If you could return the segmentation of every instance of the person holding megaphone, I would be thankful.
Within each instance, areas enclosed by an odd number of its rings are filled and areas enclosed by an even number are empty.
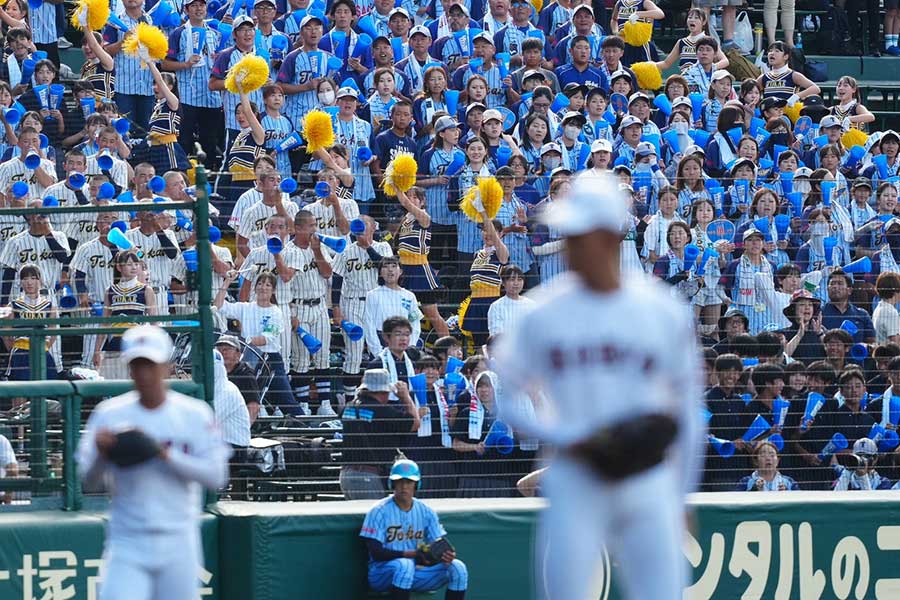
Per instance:
[[[316,201],[303,207],[315,216],[319,234],[334,237],[340,237],[347,236],[350,232],[350,222],[360,216],[359,207],[350,194],[348,189],[341,187],[337,173],[332,168],[326,167],[317,173]],[[340,191],[347,191],[347,196],[337,196]]]
[[[28,196],[34,198],[42,197],[46,189],[55,183],[57,179],[55,165],[45,158],[40,148],[39,132],[31,127],[20,129],[16,146],[19,150],[18,155],[0,164],[0,193],[6,193],[8,201],[13,201],[14,197],[10,192],[12,184],[17,181],[25,181],[29,187]]]

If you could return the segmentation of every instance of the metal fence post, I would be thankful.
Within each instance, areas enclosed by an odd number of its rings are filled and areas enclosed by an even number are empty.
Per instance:
[[[82,505],[82,491],[75,461],[75,455],[80,437],[81,405],[82,397],[74,391],[72,395],[64,399],[65,403],[63,407],[64,415],[64,454],[63,473],[65,485],[65,510],[80,510]]]
[[[30,401],[30,444],[29,473],[32,478],[41,480],[47,477],[47,422],[46,399],[41,397],[31,397]],[[29,336],[29,352],[30,372],[33,381],[47,381],[45,336],[40,332],[45,330],[33,330]]]
[[[214,374],[212,353],[213,343],[213,322],[211,304],[212,266],[211,251],[209,241],[209,200],[207,192],[207,175],[204,166],[196,166],[196,199],[195,216],[196,244],[198,260],[198,311],[200,318],[200,330],[195,334],[191,349],[199,349],[199,354],[195,353],[193,363],[195,381],[203,384],[204,398],[209,404],[213,404]]]

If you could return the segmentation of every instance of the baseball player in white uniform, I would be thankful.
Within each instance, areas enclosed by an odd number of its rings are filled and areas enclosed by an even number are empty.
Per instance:
[[[559,448],[541,486],[551,505],[543,515],[537,557],[539,588],[548,600],[586,600],[598,597],[589,588],[605,543],[619,564],[626,597],[633,600],[681,600],[687,577],[682,551],[685,494],[693,488],[699,474],[703,426],[700,420],[700,370],[690,310],[655,282],[620,277],[620,251],[627,204],[613,175],[588,175],[577,178],[569,197],[555,204],[546,219],[565,236],[572,275],[551,290],[502,340],[496,358],[503,380],[500,402],[501,418],[523,436],[535,435]],[[606,427],[628,421],[649,419],[651,412],[672,416],[678,432],[662,461],[619,480],[604,478],[577,454],[577,445]],[[539,390],[547,399],[536,406],[526,394]]]
[[[388,242],[374,241],[375,222],[371,217],[365,216],[360,219],[365,223],[366,227],[364,232],[356,236],[356,241],[335,257],[333,267],[332,295],[333,317],[334,324],[340,326],[343,319],[365,328],[366,318],[366,298],[368,293],[378,287],[378,271],[381,258],[392,255],[392,250]],[[361,364],[365,340],[351,341],[343,331],[344,342],[343,385],[344,396],[350,396],[359,384]]]
[[[19,132],[17,145],[20,151],[19,156],[11,158],[0,164],[0,193],[5,194],[8,200],[12,200],[10,189],[14,182],[23,181],[29,185],[28,197],[33,198],[41,198],[45,190],[56,182],[57,178],[55,166],[52,162],[45,158],[40,146],[39,133],[31,127],[25,127]],[[24,161],[30,152],[37,152],[41,157],[40,164],[34,169],[27,168]]]
[[[64,233],[53,229],[47,216],[43,214],[26,215],[28,229],[15,235],[6,242],[0,252],[0,265],[3,269],[3,289],[0,295],[0,303],[5,304],[11,288],[17,293],[19,288],[18,272],[23,264],[34,263],[40,269],[42,281],[51,296],[55,296],[55,289],[61,275],[63,266],[71,255],[67,239]],[[38,208],[42,206],[41,200],[29,202],[28,208]]]
[[[252,248],[265,244],[266,239],[265,226],[266,220],[274,214],[279,214],[285,217],[289,223],[288,233],[291,229],[290,224],[299,210],[297,204],[290,200],[287,194],[280,191],[279,186],[280,176],[276,173],[260,175],[258,188],[262,193],[262,199],[242,213],[240,225],[237,230],[237,246],[240,254],[245,257]]]
[[[14,478],[18,476],[18,462],[11,444],[5,436],[0,435],[0,479],[7,478]],[[13,492],[0,493],[0,503],[5,504],[10,504],[13,499]]]
[[[169,315],[168,304],[168,294],[171,283],[174,264],[179,254],[178,244],[172,231],[162,228],[159,222],[166,218],[163,213],[157,214],[151,211],[140,211],[138,217],[139,227],[126,231],[125,236],[139,249],[143,252],[143,260],[150,274],[149,283],[156,293],[158,315]]]
[[[329,187],[329,192],[327,196],[303,207],[315,216],[318,228],[318,233],[329,236],[338,237],[344,237],[349,234],[351,221],[360,215],[357,203],[352,199],[338,198],[336,191],[340,182],[334,172],[327,168],[318,173],[318,181],[327,183]]]
[[[232,500],[245,500],[246,479],[237,477],[240,467],[247,463],[246,452],[251,440],[251,422],[247,405],[238,387],[228,379],[228,375],[223,356],[218,350],[213,350],[215,381],[214,404],[216,420],[224,442],[231,446],[233,453],[230,462],[231,491],[230,496]]]
[[[88,488],[107,481],[112,494],[99,600],[169,600],[173,599],[196,600],[200,598],[198,576],[202,558],[199,527],[202,488],[218,489],[226,483],[229,449],[221,440],[212,410],[206,403],[166,389],[165,380],[171,372],[172,342],[165,331],[152,325],[130,328],[122,337],[122,359],[128,362],[136,390],[102,402],[92,413],[80,441],[77,456],[81,475]],[[106,458],[116,442],[116,432],[137,427],[163,447],[158,456],[134,466],[121,468]]]
[[[402,273],[398,259],[394,256],[383,259],[379,268],[379,274],[385,283],[367,293],[365,305],[366,313],[364,329],[366,343],[370,353],[376,355],[384,349],[383,345],[379,335],[383,322],[389,318],[398,316],[407,318],[412,326],[412,331],[409,343],[411,347],[417,345],[420,337],[422,313],[419,308],[417,298],[413,293],[399,285],[399,279]]]

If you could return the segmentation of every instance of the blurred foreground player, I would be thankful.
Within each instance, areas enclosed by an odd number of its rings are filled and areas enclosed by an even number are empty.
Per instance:
[[[551,504],[542,516],[536,566],[543,597],[552,600],[586,600],[598,597],[590,588],[604,543],[620,564],[625,595],[631,600],[680,600],[686,583],[681,545],[684,520],[684,496],[696,483],[702,439],[700,417],[700,367],[689,309],[658,283],[621,277],[619,265],[623,226],[627,221],[626,200],[612,176],[590,174],[577,179],[568,198],[553,206],[546,219],[566,237],[567,256],[573,275],[556,286],[510,332],[497,352],[503,388],[500,397],[501,418],[523,434],[541,437],[559,450],[541,482],[541,491]],[[533,406],[529,394],[546,400]]]
[[[122,360],[128,364],[136,390],[100,403],[91,415],[79,445],[77,457],[86,488],[106,481],[111,492],[110,514],[104,556],[104,569],[99,600],[195,600],[199,598],[199,570],[202,563],[199,526],[202,487],[218,489],[227,482],[229,450],[219,436],[212,409],[205,403],[167,389],[165,382],[171,371],[172,342],[164,329],[147,325],[130,328],[122,337]]]

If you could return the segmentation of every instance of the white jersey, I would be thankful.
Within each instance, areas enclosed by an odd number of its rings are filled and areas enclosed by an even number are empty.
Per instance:
[[[172,278],[176,279],[185,284],[188,278],[186,265],[183,257],[183,253],[179,252],[178,256],[174,262],[172,269]],[[230,250],[227,247],[211,244],[211,251],[215,257],[233,267],[233,262]],[[212,282],[211,297],[214,298],[224,285],[224,276],[213,271],[211,276]],[[193,290],[191,294],[193,300],[196,301],[197,291]],[[190,249],[197,249],[193,245]]]
[[[421,331],[421,322],[422,314],[418,307],[418,302],[415,294],[404,288],[394,290],[382,285],[369,292],[366,296],[365,324],[364,326],[366,343],[371,353],[376,354],[383,349],[378,334],[385,320],[391,317],[403,317],[408,319],[412,326],[412,333],[409,344],[413,346],[417,345]]]
[[[214,351],[214,368],[215,378],[214,401],[215,417],[224,441],[235,446],[246,447],[250,444],[251,434],[250,430],[251,426],[249,413],[244,399],[236,385],[228,380],[227,374],[221,354]]]
[[[281,353],[281,334],[285,327],[289,327],[290,323],[286,324],[282,310],[278,305],[272,305],[265,307],[261,307],[255,303],[243,302],[232,303],[225,301],[219,312],[223,317],[240,321],[242,338],[249,343],[250,338],[264,336],[267,344],[257,347],[260,351],[268,353]]]
[[[261,192],[254,187],[242,193],[236,202],[229,217],[228,224],[234,231],[238,231],[243,213],[252,206],[262,200],[263,196]],[[282,200],[287,202],[286,194]]]
[[[81,244],[77,247],[70,265],[70,272],[80,271],[85,274],[85,284],[90,300],[104,302],[106,290],[114,284],[114,263],[112,249],[100,241],[98,236],[92,240]]]
[[[0,478],[6,477],[6,470],[9,465],[18,463],[12,446],[8,439],[4,436],[0,434]]]
[[[49,216],[54,229],[62,231],[71,239],[79,239],[76,234],[79,229],[83,229],[87,226],[74,224],[78,221],[89,221],[94,229],[94,234],[85,239],[96,236],[96,213],[57,213]],[[60,207],[80,206],[75,191],[69,187],[66,180],[62,180],[48,187],[43,195],[56,197]],[[85,198],[89,197],[87,184],[83,189]]]
[[[356,243],[348,244],[345,251],[335,256],[333,266],[334,273],[342,277],[343,281],[341,295],[346,297],[364,298],[368,292],[378,287],[378,277],[379,265],[372,261],[367,252]],[[380,256],[385,257],[394,255],[390,246],[387,242],[373,242],[372,247]]]
[[[504,295],[491,304],[488,311],[488,323],[489,335],[494,336],[506,332],[517,324],[521,317],[535,307],[535,302],[529,298],[519,296],[518,300],[514,300]]]
[[[269,206],[260,201],[253,205],[242,214],[241,222],[237,233],[248,240],[248,245],[251,249],[258,246],[265,245],[267,237],[265,230],[265,224],[269,217],[277,213],[275,206]],[[282,201],[284,209],[291,221],[299,210],[297,204],[283,197]]]
[[[24,221],[20,216],[12,215],[0,215],[0,251],[6,243],[11,238],[22,231]]]
[[[46,188],[39,183],[35,174],[34,170],[26,168],[24,163],[20,157],[16,157],[0,164],[0,192],[6,194],[12,184],[18,181],[23,181],[29,185],[29,197],[33,199],[42,198]],[[55,165],[50,161],[42,158],[40,166],[43,171],[55,182],[57,179]]]
[[[294,298],[294,277],[286,283],[276,271],[275,262],[275,256],[269,252],[265,245],[252,248],[242,264],[243,277],[250,282],[250,300],[255,299],[255,287],[253,283],[258,275],[264,272],[270,272],[274,274],[277,280],[275,292],[276,298],[279,305],[288,305]],[[296,270],[301,268],[302,255],[297,247],[290,242],[286,242],[280,254],[285,265]]]
[[[296,249],[299,259],[299,265],[292,281],[294,288],[294,299],[307,300],[319,298],[324,299],[328,289],[328,280],[319,273],[314,253],[309,247],[301,248],[291,243],[290,246]],[[332,260],[322,245],[322,254],[325,261],[331,265]]]
[[[129,174],[126,162],[114,156],[112,156],[113,164],[110,174],[113,182],[123,190],[127,190]],[[86,158],[86,164],[85,175],[90,176],[103,174],[97,162],[97,155],[93,155]]]
[[[27,231],[23,231],[7,241],[0,252],[0,263],[3,267],[15,269],[16,275],[13,290],[15,294],[19,288],[19,281],[18,272],[22,266],[28,263],[33,263],[39,268],[44,288],[51,290],[55,289],[62,270],[63,264],[56,259],[47,241],[44,236],[34,236]],[[52,231],[53,238],[69,253],[68,239],[61,231]]]
[[[572,274],[549,291],[536,308],[521,318],[518,325],[505,335],[498,353],[498,363],[510,400],[500,405],[511,425],[558,445],[565,445],[586,437],[600,427],[643,413],[661,411],[680,418],[680,451],[670,453],[678,461],[681,480],[689,491],[698,474],[700,398],[701,394],[699,357],[692,328],[692,317],[686,305],[672,297],[669,287],[641,278],[623,278],[620,289],[603,295],[586,289],[578,277]],[[515,390],[541,389],[549,398],[548,414],[538,414],[536,419],[516,418],[526,412],[516,410],[515,404],[530,401],[516,396]]]
[[[327,206],[320,200],[303,207],[315,216],[319,234],[336,237],[345,237],[340,231],[337,226],[334,208],[331,206]],[[358,218],[360,214],[357,203],[351,199],[339,199],[340,205],[343,213],[348,222]]]
[[[166,290],[170,287],[175,259],[167,257],[156,232],[146,235],[138,228],[126,230],[125,236],[138,248],[143,252],[143,258],[150,274],[150,285],[157,290],[161,289]],[[171,230],[163,230],[163,234],[170,240],[177,253],[178,245]]]
[[[212,410],[205,402],[168,390],[164,403],[151,411],[140,404],[138,393],[133,391],[102,402],[92,412],[80,441],[77,453],[80,473],[87,483],[100,482],[107,474],[111,479],[111,498],[108,537],[112,539],[149,533],[182,532],[196,527],[202,505],[201,486],[213,489],[222,487],[228,480],[227,460],[231,452],[221,439]],[[138,428],[168,449],[168,460],[156,458],[132,467],[121,468],[102,458],[97,452],[95,438],[98,431],[105,430],[116,432],[130,428]]]

